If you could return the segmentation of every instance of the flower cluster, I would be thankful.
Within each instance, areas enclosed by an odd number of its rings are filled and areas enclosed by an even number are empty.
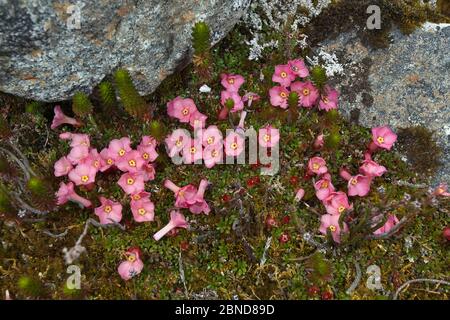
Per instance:
[[[317,177],[314,183],[314,188],[316,193],[316,197],[322,202],[326,210],[327,214],[322,215],[319,231],[326,236],[329,232],[336,243],[340,243],[341,239],[341,234],[349,231],[347,224],[343,221],[340,222],[341,215],[351,210],[354,206],[349,202],[348,196],[357,196],[364,197],[369,193],[371,184],[374,178],[382,176],[388,169],[372,160],[372,153],[378,148],[382,148],[390,150],[393,144],[396,140],[396,135],[387,127],[372,128],[372,141],[365,154],[365,158],[360,167],[357,175],[351,175],[344,167],[340,171],[340,176],[344,179],[348,181],[347,193],[336,190],[332,183],[331,177],[324,159],[318,156],[311,158],[308,162],[307,171],[307,175]],[[373,233],[378,234],[388,232],[391,228],[399,222],[395,215],[390,215],[384,225]],[[304,194],[304,189],[298,189],[295,200],[300,201]]]
[[[294,60],[290,60],[286,65],[278,65],[275,67],[275,71],[272,77],[272,81],[278,83],[279,85],[272,87],[269,91],[270,101],[271,105],[284,109],[288,109],[288,99],[291,92],[296,92],[298,95],[298,107],[311,108],[317,105],[319,110],[323,110],[328,111],[333,109],[337,109],[339,95],[338,91],[329,86],[325,86],[321,94],[311,81],[306,79],[309,75],[309,71],[303,60],[299,59]],[[302,81],[294,81],[298,78],[302,78]]]
[[[170,117],[177,118],[180,122],[184,123],[188,123],[194,128],[204,127],[206,122],[207,116],[198,111],[197,107],[192,99],[188,98],[177,97],[167,103],[167,112]]]
[[[152,163],[158,156],[156,149],[156,140],[149,136],[144,136],[136,149],[132,149],[130,139],[126,137],[110,141],[109,146],[99,153],[96,148],[91,148],[89,135],[66,132],[59,135],[62,140],[69,140],[71,149],[68,155],[61,158],[54,164],[54,173],[56,177],[68,176],[70,183],[61,182],[57,195],[57,202],[59,206],[69,201],[74,201],[85,207],[91,207],[91,202],[76,194],[74,190],[74,185],[91,189],[96,179],[97,173],[106,171],[114,168],[124,172],[117,183],[130,197],[130,205],[135,222],[154,221],[154,205],[150,198],[150,194],[145,191],[145,182],[155,178],[155,170]],[[117,223],[122,220],[122,204],[104,197],[99,198],[101,205],[94,210],[101,224]]]

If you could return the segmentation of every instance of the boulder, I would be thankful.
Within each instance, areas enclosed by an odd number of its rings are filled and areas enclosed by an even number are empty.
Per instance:
[[[343,75],[336,78],[336,85],[341,92],[340,109],[348,119],[357,120],[362,126],[371,127],[388,124],[394,128],[402,128],[420,125],[434,132],[438,144],[443,150],[442,167],[434,178],[434,183],[450,181],[450,79],[449,75],[450,65],[450,25],[427,23],[409,35],[404,35],[397,31],[392,32],[390,46],[386,49],[374,49],[364,46],[353,32],[342,34],[337,38],[323,43],[322,50],[331,53],[336,53],[343,68]]]
[[[69,99],[77,90],[89,93],[104,77],[120,67],[124,67],[130,71],[141,94],[150,94],[165,77],[189,62],[192,55],[191,38],[191,29],[196,21],[204,21],[210,26],[213,44],[225,36],[247,9],[250,0],[194,0],[190,1],[178,0],[163,1],[159,0],[91,0],[87,1],[49,0],[0,0],[0,91],[31,99],[48,102]]]

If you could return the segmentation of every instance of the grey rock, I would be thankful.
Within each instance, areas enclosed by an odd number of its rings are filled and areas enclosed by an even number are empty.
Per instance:
[[[23,97],[43,101],[55,101],[68,99],[77,91],[90,92],[103,78],[117,68],[123,67],[129,70],[141,94],[150,94],[165,77],[189,62],[192,55],[191,40],[191,29],[195,22],[202,20],[209,24],[212,32],[212,44],[216,43],[232,28],[248,7],[250,0],[86,0],[82,1],[44,0],[0,0],[0,90],[9,93]],[[80,29],[76,24],[77,11],[73,8],[80,8]]]
[[[353,32],[342,34],[336,39],[323,43],[323,49],[328,52],[336,52],[344,68],[344,74],[336,79],[336,85],[341,90],[340,109],[346,117],[355,120],[355,115],[359,114],[359,124],[368,127],[388,125],[394,128],[400,128],[421,125],[435,132],[438,145],[443,149],[443,166],[433,180],[433,184],[450,181],[450,79],[449,75],[450,65],[450,25],[441,25],[427,24],[408,36],[404,35],[397,31],[392,32],[392,40],[389,48],[376,50],[368,48],[361,43]]]

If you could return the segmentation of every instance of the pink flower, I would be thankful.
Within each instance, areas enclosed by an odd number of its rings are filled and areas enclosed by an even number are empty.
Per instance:
[[[326,163],[324,159],[320,157],[314,157],[310,159],[308,163],[308,171],[311,175],[311,173],[315,174],[320,175],[324,174],[328,172],[328,170],[326,166]]]
[[[78,164],[74,169],[70,171],[68,175],[70,180],[76,184],[77,186],[80,185],[88,185],[94,182],[95,182],[95,178],[97,171],[95,168],[89,165],[85,164]]]
[[[384,127],[380,127],[372,128],[372,142],[378,147],[390,150],[397,139],[397,135],[388,127],[386,126],[382,126]]]
[[[295,80],[295,76],[294,72],[293,74],[289,65],[278,65],[276,66],[275,67],[275,71],[272,77],[272,81],[275,82],[279,83],[281,86],[285,87],[289,87],[291,83],[291,82]]]
[[[297,92],[299,96],[299,105],[308,108],[312,107],[316,102],[319,96],[319,92],[310,81],[302,82],[298,81],[291,84],[291,90]]]
[[[319,110],[324,110],[328,111],[332,109],[337,109],[339,95],[338,91],[326,85],[325,90],[325,94],[321,96],[321,98],[319,102]]]
[[[205,147],[203,151],[203,157],[205,165],[207,168],[211,168],[215,165],[223,162],[223,145],[221,144],[216,144]]]
[[[192,115],[197,112],[197,108],[193,100],[189,98],[183,99],[185,98],[177,97],[167,103],[167,112],[169,116],[179,119],[180,122],[184,123],[188,123]]]
[[[232,92],[238,92],[238,91],[240,87],[245,81],[245,80],[241,75],[229,74],[222,74],[220,75],[221,79],[221,83],[222,85],[227,91]]]
[[[142,174],[144,181],[144,182],[148,181],[156,179],[155,178],[155,169],[153,165],[154,164],[144,164],[142,168],[140,173]]]
[[[198,111],[195,111],[191,116],[189,120],[190,125],[195,129],[200,128],[204,128],[206,123],[207,116],[203,114]]]
[[[122,206],[119,202],[115,202],[111,200],[104,197],[100,197],[99,200],[100,198],[101,205],[94,210],[96,215],[99,217],[99,220],[101,224],[110,224],[114,222],[120,222],[122,218]]]
[[[442,183],[434,190],[433,195],[438,196],[449,197],[450,195],[450,193],[446,190],[448,190],[447,184]]]
[[[88,135],[86,134],[80,134],[72,133],[71,135],[70,133],[70,138],[71,142],[70,146],[73,148],[79,146],[85,146],[90,147],[90,140]]]
[[[380,165],[371,159],[371,157],[369,153],[365,153],[365,159],[359,169],[360,173],[369,177],[379,177],[383,175],[387,170],[385,167]]]
[[[222,106],[226,107],[226,101],[230,99],[233,101],[233,108],[229,111],[233,113],[242,110],[244,107],[243,102],[240,96],[235,92],[226,91],[222,91],[221,94],[221,102]]]
[[[64,132],[60,134],[59,137],[62,140],[70,140],[72,136],[72,133],[70,132]]]
[[[259,139],[259,144],[263,147],[270,148],[274,146],[279,142],[280,138],[279,130],[275,128],[268,124],[265,128],[261,128],[258,133]]]
[[[317,136],[314,142],[313,147],[316,150],[320,150],[324,145],[324,136],[325,135],[321,134]]]
[[[58,177],[67,175],[72,169],[73,168],[69,160],[64,156],[54,163],[54,173],[55,177]]]
[[[360,174],[353,176],[345,169],[343,167],[340,171],[340,176],[344,179],[348,181],[348,195],[351,196],[355,196],[357,195],[362,197],[367,195],[368,194],[370,190],[370,186],[372,181],[371,178]]]
[[[253,101],[257,101],[260,100],[260,96],[257,94],[252,92],[248,92],[242,97],[242,101],[245,102],[247,102],[247,106],[250,107]]]
[[[399,223],[399,222],[398,218],[394,215],[393,214],[389,214],[387,218],[386,223],[381,227],[375,231],[374,230],[373,234],[377,235],[386,233],[390,231],[395,225]]]
[[[188,224],[183,214],[181,214],[178,210],[174,210],[170,212],[170,220],[168,224],[156,233],[153,237],[156,241],[158,241],[166,234],[172,230],[176,229],[177,228],[187,228]]]
[[[247,115],[247,112],[243,110],[241,113],[239,122],[235,130],[237,132],[240,134],[244,134],[245,132],[245,119]]]
[[[67,159],[74,165],[78,164],[79,163],[85,158],[89,155],[89,147],[80,145],[80,146],[73,147],[67,156]]]
[[[204,199],[204,194],[206,189],[209,184],[208,180],[202,179],[199,185],[199,187],[195,196],[193,199],[188,201],[190,203],[189,208],[190,212],[196,214],[204,213],[208,215],[210,211],[210,207]]]
[[[101,172],[103,172],[107,170],[112,166],[115,165],[115,161],[113,157],[111,157],[110,152],[111,151],[107,148],[104,148],[100,153],[100,157],[101,157],[103,161],[101,161],[102,165],[102,166],[100,169]]]
[[[140,223],[141,222],[153,221],[154,219],[154,211],[155,207],[153,202],[150,200],[149,196],[145,196],[147,197],[140,197],[140,199],[136,200],[132,197],[132,199],[130,203],[131,210],[135,221]]]
[[[142,139],[141,143],[137,146],[137,151],[141,154],[142,160],[143,158],[145,162],[151,162],[155,161],[158,156],[158,154],[156,151],[156,141],[153,137],[145,136]]]
[[[74,190],[74,183],[70,182],[66,184],[62,182],[61,181],[60,186],[60,187],[56,194],[57,198],[57,205],[61,205],[67,203],[65,202],[72,201],[80,204],[84,207],[89,207],[93,204],[88,200],[78,195]]]
[[[145,189],[144,179],[143,175],[139,173],[134,173],[129,172],[122,174],[118,182],[119,186],[123,189],[125,193],[130,194],[134,194],[139,193]]]
[[[333,239],[336,243],[340,243],[341,232],[342,233],[347,233],[348,229],[347,225],[343,221],[343,229],[342,231],[339,225],[339,215],[336,215],[326,214],[321,216],[321,223],[319,231],[323,234],[326,235],[328,231],[329,230]]]
[[[127,151],[126,155],[116,162],[116,165],[118,169],[124,172],[130,172],[135,173],[141,170],[143,166],[146,162],[138,151],[134,150],[132,150],[128,152]]]
[[[225,154],[228,156],[232,156],[236,157],[240,155],[243,151],[244,149],[244,145],[245,141],[244,140],[240,135],[234,132],[232,132],[226,137],[225,142]]]
[[[284,87],[280,86],[273,86],[269,91],[270,98],[270,102],[272,106],[278,106],[282,108],[282,109],[286,109],[288,106],[288,102],[287,100],[290,93],[288,89]]]
[[[168,136],[165,140],[166,145],[169,150],[169,155],[171,158],[183,150],[186,145],[190,145],[191,143],[191,139],[187,132],[186,131],[181,129],[176,129],[176,130],[172,132],[172,134]]]
[[[126,253],[126,261],[121,262],[118,268],[118,272],[122,279],[127,281],[139,274],[140,274],[144,266],[143,262],[140,258],[140,250],[137,248],[130,248]]]
[[[301,201],[305,194],[305,193],[304,189],[301,188],[297,190],[295,197],[295,201],[299,202],[300,201]]]
[[[191,139],[191,143],[190,145],[186,145],[184,149],[183,150],[183,160],[185,164],[191,164],[201,160],[202,159],[203,149],[201,141],[197,139]]]
[[[125,157],[127,153],[131,151],[131,142],[129,138],[128,137],[124,137],[120,139],[114,139],[110,141],[109,146],[110,156],[114,159],[116,163],[121,160]]]
[[[54,117],[51,125],[51,129],[54,129],[63,124],[70,124],[76,126],[80,126],[81,124],[75,119],[67,116],[62,112],[61,107],[58,105],[54,107]]]
[[[304,78],[308,76],[309,75],[309,71],[304,62],[302,59],[296,59],[288,61],[288,64],[290,68],[291,73],[302,78]]]
[[[97,149],[91,149],[87,157],[83,158],[79,163],[81,164],[85,164],[95,168],[97,172],[98,171],[99,171],[101,167],[105,166],[104,165],[104,162],[100,155],[97,151]]]
[[[319,200],[323,201],[331,195],[331,193],[335,192],[335,189],[331,181],[331,177],[329,173],[325,173],[321,178],[321,179],[316,182],[315,181],[314,187],[316,191],[316,196]]]
[[[341,191],[337,191],[339,192],[332,192],[323,202],[324,205],[328,214],[334,215],[338,215],[342,214],[345,210],[353,209],[353,205],[349,204],[348,198],[346,194]]]
[[[207,147],[213,145],[222,145],[223,141],[223,137],[221,132],[216,125],[212,125],[207,128],[207,129],[203,131],[202,138],[202,142],[205,147]]]
[[[175,205],[178,208],[189,208],[190,203],[193,201],[196,196],[197,192],[197,189],[191,184],[189,184],[181,188],[176,185],[170,180],[166,179],[164,183],[164,186],[173,192],[176,198]]]

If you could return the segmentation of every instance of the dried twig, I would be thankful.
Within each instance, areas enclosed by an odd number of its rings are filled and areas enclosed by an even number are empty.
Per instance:
[[[57,234],[55,234],[51,232],[48,230],[44,230],[43,233],[53,238],[62,238],[66,236],[68,232],[68,230],[67,228],[64,232]]]
[[[444,280],[432,279],[427,279],[423,278],[421,279],[416,279],[410,280],[406,282],[401,286],[398,288],[393,297],[393,300],[397,300],[398,296],[402,290],[410,285],[410,284],[420,282],[427,282],[439,284],[450,285],[450,282]]]
[[[186,299],[189,299],[189,296],[186,282],[185,278],[185,274],[184,272],[182,258],[181,252],[180,250],[178,259],[179,267],[180,277],[184,287],[185,295]]]
[[[101,224],[93,219],[89,217],[86,221],[84,229],[73,247],[69,249],[63,248],[64,257],[66,264],[71,264],[78,259],[81,254],[86,251],[86,248],[81,245],[82,241],[87,234],[90,223],[91,224],[97,227],[106,228],[114,227],[118,227],[122,230],[125,230],[125,227],[114,221],[110,224]]]
[[[355,261],[354,263],[356,271],[356,276],[350,287],[347,289],[346,294],[350,295],[356,289],[359,284],[361,280],[361,269],[359,263]]]

